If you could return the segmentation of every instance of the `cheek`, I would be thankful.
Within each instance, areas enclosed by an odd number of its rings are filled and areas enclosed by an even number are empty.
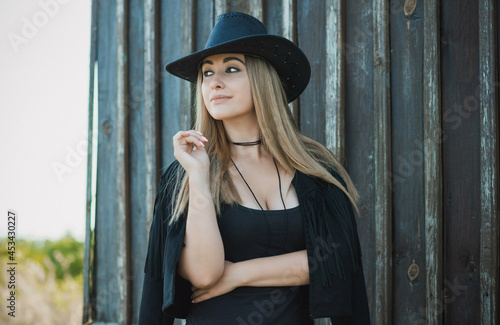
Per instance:
[[[244,99],[247,105],[253,107],[253,102],[251,88],[249,83],[246,83],[243,88],[244,89],[245,99]]]
[[[202,92],[202,96],[206,107],[207,106],[208,108],[209,100],[209,87],[208,87],[204,84],[202,84],[201,90]]]

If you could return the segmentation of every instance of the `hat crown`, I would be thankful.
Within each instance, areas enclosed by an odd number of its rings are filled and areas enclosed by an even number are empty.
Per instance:
[[[205,49],[213,47],[223,43],[245,37],[257,35],[268,35],[266,27],[256,18],[247,14],[238,12],[232,12],[220,15],[216,18],[216,23],[212,31],[206,44]]]

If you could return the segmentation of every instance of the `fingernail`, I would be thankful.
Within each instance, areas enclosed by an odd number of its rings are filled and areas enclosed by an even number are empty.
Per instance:
[[[200,141],[201,146],[204,147],[205,146],[204,143],[203,143]]]
[[[202,136],[201,138],[206,141],[208,141],[208,139],[206,137]]]
[[[194,300],[192,300],[191,303],[194,303]]]
[[[199,131],[195,131],[200,135],[201,135],[203,134]]]

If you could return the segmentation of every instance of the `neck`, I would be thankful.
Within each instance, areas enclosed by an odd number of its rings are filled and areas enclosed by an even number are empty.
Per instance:
[[[226,133],[231,144],[230,143],[231,156],[236,159],[242,158],[252,160],[258,160],[263,154],[263,145],[259,144],[247,146],[237,145],[232,144],[232,142],[252,142],[261,139],[258,125],[255,117],[255,121],[249,121],[249,119],[233,121],[224,120],[223,122]]]

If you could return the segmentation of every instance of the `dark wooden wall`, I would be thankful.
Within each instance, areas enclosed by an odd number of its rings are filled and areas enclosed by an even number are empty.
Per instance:
[[[499,10],[495,0],[237,0],[93,0],[89,132],[93,132],[93,115],[97,113],[97,145],[89,135],[89,162],[84,321],[96,324],[132,324],[137,323],[149,227],[152,219],[155,190],[162,169],[173,160],[172,137],[178,130],[191,128],[193,86],[165,72],[163,68],[166,63],[203,47],[218,14],[230,11],[247,12],[263,20],[270,33],[282,35],[296,42],[312,62],[312,79],[307,89],[291,106],[302,133],[326,145],[345,165],[361,195],[359,224],[372,324],[496,324],[499,319],[499,234],[498,114]],[[328,324],[328,320],[318,320],[315,324]]]

